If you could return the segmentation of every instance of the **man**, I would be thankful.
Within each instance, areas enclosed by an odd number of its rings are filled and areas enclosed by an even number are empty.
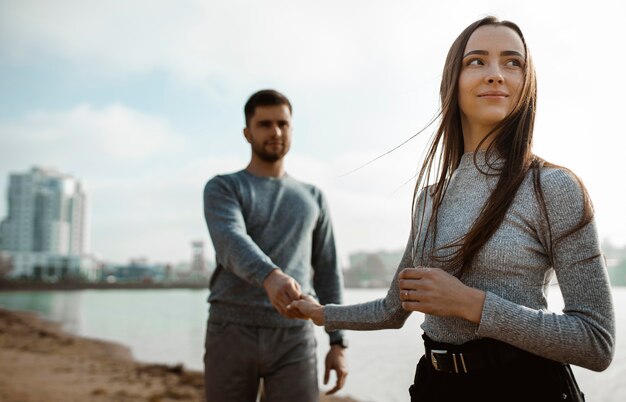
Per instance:
[[[262,377],[267,401],[311,402],[319,400],[317,373],[316,342],[312,324],[297,313],[287,309],[288,303],[314,291],[322,304],[342,302],[342,279],[337,260],[331,221],[324,196],[317,187],[297,181],[285,173],[284,158],[292,144],[291,105],[285,96],[273,90],[263,90],[251,95],[245,106],[246,127],[242,131],[252,150],[250,163],[244,170],[228,175],[218,175],[207,183],[204,193],[204,209],[206,221],[216,253],[217,266],[210,283],[210,307],[205,346],[205,387],[208,402],[254,402]],[[347,374],[344,353],[346,343],[341,331],[329,332],[331,348],[326,357],[324,383],[328,383],[330,371],[336,371],[337,381],[330,394],[342,388]]]

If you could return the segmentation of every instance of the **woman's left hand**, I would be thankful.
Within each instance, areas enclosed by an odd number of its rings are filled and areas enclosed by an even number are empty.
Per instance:
[[[465,285],[457,278],[438,268],[419,267],[415,268],[405,268],[399,275],[398,284],[403,308],[408,311],[416,311],[431,315],[460,317],[476,323],[480,322],[485,296],[485,292]]]

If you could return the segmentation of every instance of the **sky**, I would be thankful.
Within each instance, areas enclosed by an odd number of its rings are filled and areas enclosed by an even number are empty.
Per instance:
[[[624,124],[626,3],[616,0],[570,1],[421,1],[177,0],[118,0],[102,1],[80,0],[0,0],[0,193],[0,217],[6,216],[8,174],[28,171],[33,166],[53,167],[82,181],[89,204],[90,251],[106,261],[124,262],[131,258],[174,263],[191,260],[191,241],[206,241],[206,258],[214,258],[203,216],[202,191],[207,180],[217,174],[235,172],[245,167],[251,154],[242,134],[244,102],[254,91],[274,87],[288,96],[293,106],[294,143],[285,163],[291,176],[320,186],[328,199],[339,253],[345,265],[350,252],[402,249],[409,232],[414,177],[431,129],[391,154],[352,173],[346,174],[408,139],[426,125],[439,110],[438,89],[445,56],[453,40],[470,22],[489,14],[516,22],[524,32],[537,69],[539,94],[534,153],[571,169],[583,180],[593,201],[600,238],[616,245],[626,245]]]

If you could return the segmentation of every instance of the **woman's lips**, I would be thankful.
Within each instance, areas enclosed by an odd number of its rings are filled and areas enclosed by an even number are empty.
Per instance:
[[[485,98],[497,99],[504,98],[508,97],[508,94],[504,92],[498,91],[488,91],[479,94],[478,97]]]

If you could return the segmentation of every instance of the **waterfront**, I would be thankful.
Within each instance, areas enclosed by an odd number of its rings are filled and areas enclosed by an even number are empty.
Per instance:
[[[75,334],[117,342],[128,346],[136,359],[146,362],[173,364],[182,363],[188,368],[202,370],[203,341],[206,319],[208,315],[206,299],[208,290],[178,290],[97,290],[0,293],[0,305],[8,309],[37,311],[44,317],[62,323],[64,329]],[[347,351],[350,374],[342,395],[355,397],[361,401],[384,402],[404,401],[408,399],[406,390],[412,379],[414,366],[423,351],[420,340],[422,316],[414,313],[402,329],[370,332],[349,332],[350,347]],[[626,374],[626,348],[621,345],[619,335],[626,331],[626,288],[614,288],[618,335],[616,357],[610,368],[601,374],[574,367],[580,385],[587,395],[589,401],[615,401],[626,400],[626,387],[621,380]],[[369,300],[384,295],[385,289],[347,289],[345,302],[354,303]],[[327,349],[327,338],[322,329],[317,327],[318,341],[318,355],[322,362]],[[553,288],[550,299],[551,310],[560,310],[562,303],[557,288]]]

